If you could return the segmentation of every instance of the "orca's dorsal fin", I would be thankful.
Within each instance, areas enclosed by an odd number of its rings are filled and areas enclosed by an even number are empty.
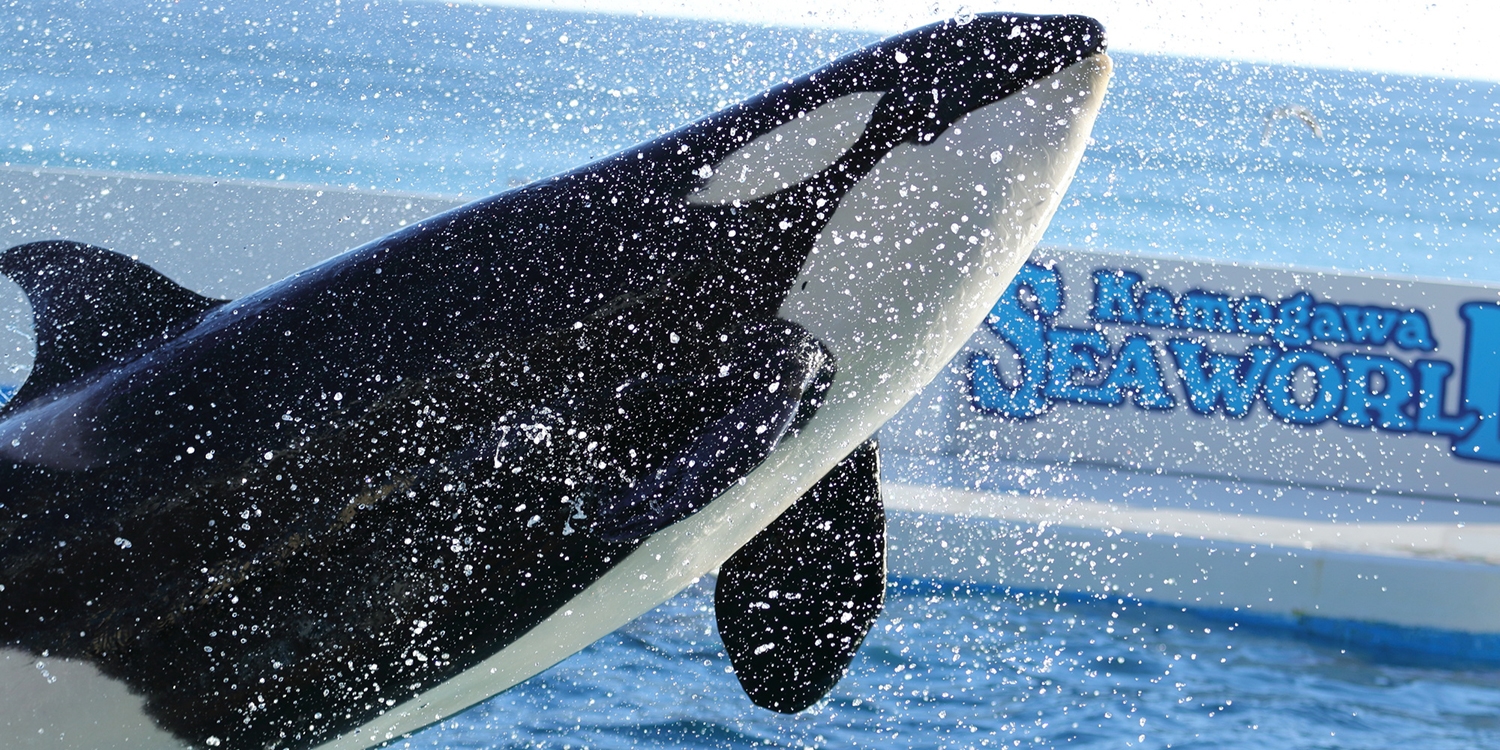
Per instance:
[[[68,241],[45,241],[16,246],[0,254],[0,271],[22,287],[33,310],[37,352],[31,375],[5,407],[9,410],[52,389],[68,383],[101,366],[124,359],[175,334],[188,321],[225,301],[204,297],[182,287],[143,263],[106,249]]]

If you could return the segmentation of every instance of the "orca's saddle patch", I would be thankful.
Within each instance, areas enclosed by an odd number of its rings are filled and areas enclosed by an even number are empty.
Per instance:
[[[883,607],[885,587],[885,516],[880,494],[878,448],[873,437],[854,451],[783,514],[722,565],[716,584],[715,606],[718,629],[742,687],[757,706],[784,713],[802,711],[826,695],[841,678]]]
[[[31,375],[0,411],[13,410],[40,394],[66,384],[99,367],[124,360],[152,346],[160,345],[204,312],[225,302],[205,297],[184,288],[143,263],[106,249],[70,241],[44,241],[17,246],[0,254],[0,271],[21,287],[32,307],[36,339],[36,358]]]

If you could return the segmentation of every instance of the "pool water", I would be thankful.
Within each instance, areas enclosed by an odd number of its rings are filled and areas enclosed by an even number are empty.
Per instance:
[[[1500,670],[1470,671],[1455,665],[1423,665],[1343,648],[1337,642],[1303,639],[1126,600],[1081,600],[911,581],[891,583],[885,612],[854,661],[850,673],[824,701],[802,715],[786,716],[752,707],[736,682],[713,625],[712,579],[706,579],[639,619],[530,681],[392,747],[403,748],[858,748],[1121,748],[1479,748],[1500,746]]]

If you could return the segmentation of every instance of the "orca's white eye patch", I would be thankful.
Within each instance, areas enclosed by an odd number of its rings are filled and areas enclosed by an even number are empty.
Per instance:
[[[835,162],[858,141],[884,93],[878,92],[861,92],[840,97],[775,128],[753,140],[706,171],[712,176],[703,188],[688,196],[688,202],[696,204],[723,204],[760,198],[796,184],[822,171]]]

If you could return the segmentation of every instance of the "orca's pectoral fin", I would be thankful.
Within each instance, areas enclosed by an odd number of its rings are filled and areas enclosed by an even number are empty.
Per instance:
[[[25,244],[0,252],[0,271],[23,289],[33,310],[36,339],[36,357],[31,376],[6,404],[14,409],[49,389],[65,384],[94,369],[129,356],[141,349],[164,343],[167,337],[207,310],[225,303],[187,290],[141,262],[112,251],[75,242],[54,240]]]
[[[826,348],[794,322],[778,321],[748,328],[725,345],[723,356],[713,360],[706,377],[673,379],[661,386],[643,385],[647,395],[636,397],[623,385],[620,392],[622,402],[631,402],[619,412],[641,414],[636,419],[659,423],[668,420],[688,421],[708,414],[706,422],[664,461],[622,491],[602,502],[594,524],[595,533],[610,541],[629,541],[645,537],[700,510],[760,465],[789,431],[798,428],[816,409],[833,378],[835,366]]]
[[[716,583],[715,606],[719,632],[742,687],[757,706],[790,714],[807,708],[828,693],[840,679],[883,607],[885,584],[885,517],[880,494],[877,444],[873,438],[854,451],[783,514],[722,565]]]

